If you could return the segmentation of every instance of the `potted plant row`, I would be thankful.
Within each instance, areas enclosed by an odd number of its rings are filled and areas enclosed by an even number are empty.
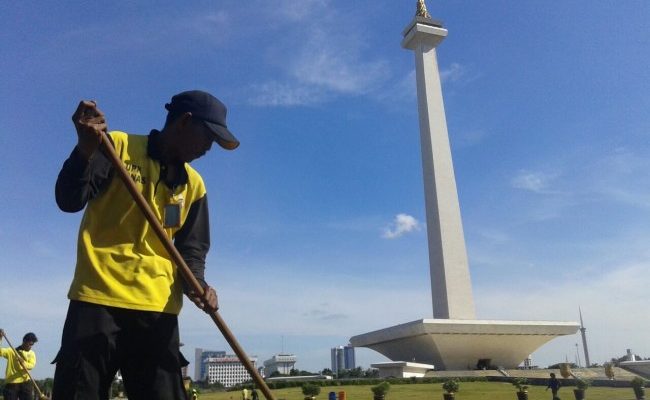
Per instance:
[[[633,378],[630,382],[635,394],[636,400],[645,400],[645,386],[647,382],[646,380],[638,376]]]
[[[308,383],[303,385],[302,386],[302,392],[304,396],[304,400],[314,400],[321,390],[320,386],[315,385],[313,384]]]
[[[445,381],[442,385],[443,390],[447,393],[443,393],[443,396],[444,400],[454,400],[455,398],[455,393],[459,391],[459,382],[455,379],[450,379]]]
[[[576,400],[584,400],[585,398],[585,392],[590,385],[591,384],[590,380],[581,378],[577,378],[576,381],[576,388],[572,391],[574,391],[574,396]]]
[[[520,378],[515,378],[512,383],[515,386],[517,390],[517,399],[520,400],[528,400],[528,380],[525,378],[518,377]]]
[[[390,388],[390,384],[388,382],[384,381],[375,386],[371,387],[371,391],[373,392],[373,399],[376,400],[384,400],[386,395]]]

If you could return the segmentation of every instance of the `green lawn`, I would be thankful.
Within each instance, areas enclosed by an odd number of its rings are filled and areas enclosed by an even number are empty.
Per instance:
[[[515,389],[510,383],[482,382],[461,382],[460,390],[456,395],[456,400],[476,400],[480,399],[495,400],[517,400]],[[442,391],[440,382],[433,384],[418,384],[392,385],[385,400],[443,400]],[[590,387],[586,393],[586,400],[635,400],[634,394],[631,388],[612,388]],[[346,392],[346,400],[373,400],[373,396],[369,386],[340,386],[322,387],[317,400],[328,400],[328,395],[330,391],[338,392],[342,390]],[[274,390],[273,392],[277,400],[304,400],[300,387]],[[221,393],[205,393],[200,395],[199,400],[241,400],[241,392],[225,392]],[[529,400],[551,400],[551,393],[540,386],[531,386],[529,390]],[[574,400],[573,387],[565,387],[560,389],[559,394],[562,400]],[[258,391],[261,400],[263,399],[262,393]]]
[[[456,395],[456,400],[517,400],[515,389],[510,383],[484,382],[461,382],[460,390]],[[392,385],[385,400],[443,400],[440,382],[434,384],[416,384]],[[356,385],[354,386],[340,386],[322,387],[317,400],[328,400],[328,392],[333,392],[346,391],[346,400],[373,400],[373,396],[369,385]],[[586,400],[635,400],[634,394],[631,388],[612,388],[590,387],[586,393]],[[273,392],[277,400],[304,400],[300,387],[274,390]],[[218,393],[204,393],[200,395],[199,400],[241,400],[241,392],[222,392]],[[529,391],[529,400],[551,400],[551,394],[540,386],[530,386]],[[563,387],[559,393],[562,400],[574,400],[572,387]],[[259,390],[260,400],[264,400],[263,394]]]

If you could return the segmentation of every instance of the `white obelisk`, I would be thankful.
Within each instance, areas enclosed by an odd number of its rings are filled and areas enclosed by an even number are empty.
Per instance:
[[[475,314],[467,256],[446,121],[439,73],[436,55],[436,46],[447,36],[447,30],[438,22],[431,19],[423,0],[419,0],[416,17],[403,32],[404,36],[402,47],[413,50],[415,55],[417,91],[427,226],[433,309],[433,317],[439,319],[475,319]]]
[[[385,366],[394,375],[397,361],[403,366],[411,362],[434,365],[436,370],[464,370],[487,365],[515,368],[538,348],[556,337],[575,334],[580,326],[576,322],[476,320],[459,205],[447,130],[435,49],[448,33],[440,23],[430,18],[423,0],[419,0],[416,16],[404,32],[403,47],[413,50],[415,54],[417,87],[427,222],[434,319],[421,319],[350,337],[352,346],[371,348],[393,361]]]

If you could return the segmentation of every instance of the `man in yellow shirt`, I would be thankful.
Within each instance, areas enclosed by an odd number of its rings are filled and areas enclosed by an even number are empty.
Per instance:
[[[61,169],[55,186],[56,202],[63,212],[77,212],[85,209],[79,231],[75,272],[68,294],[70,301],[62,336],[61,347],[55,359],[56,366],[52,400],[92,399],[107,400],[110,387],[117,370],[121,371],[128,398],[132,400],[187,400],[181,370],[188,363],[180,352],[178,320],[184,293],[205,312],[212,312],[218,308],[217,294],[204,279],[205,261],[210,245],[207,191],[201,175],[189,163],[207,153],[215,142],[228,151],[234,149],[240,144],[226,126],[226,106],[208,92],[193,90],[176,94],[165,107],[168,113],[162,130],[152,129],[147,136],[117,131],[108,132],[108,137],[128,172],[204,291],[203,297],[193,292],[184,283],[168,253],[120,180],[112,164],[100,148],[107,126],[105,117],[94,101],[81,101],[73,117],[77,138],[77,144]]]
[[[7,358],[7,364],[5,378],[5,386],[3,392],[4,400],[32,400],[32,383],[27,372],[35,367],[36,363],[36,357],[32,347],[37,342],[37,338],[35,334],[30,332],[24,335],[22,344],[15,349],[15,353],[11,348],[0,348],[0,356]],[[0,342],[4,335],[4,331],[0,330]]]

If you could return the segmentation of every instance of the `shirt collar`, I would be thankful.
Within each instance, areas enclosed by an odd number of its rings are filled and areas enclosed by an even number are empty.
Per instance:
[[[161,132],[155,129],[154,129],[149,133],[147,145],[147,153],[150,158],[161,164],[161,169],[160,178],[166,185],[172,189],[180,185],[188,184],[188,176],[185,163],[178,163],[176,166],[179,173],[176,180],[172,182],[168,181],[166,176],[168,164],[164,164],[162,160],[161,139]]]

